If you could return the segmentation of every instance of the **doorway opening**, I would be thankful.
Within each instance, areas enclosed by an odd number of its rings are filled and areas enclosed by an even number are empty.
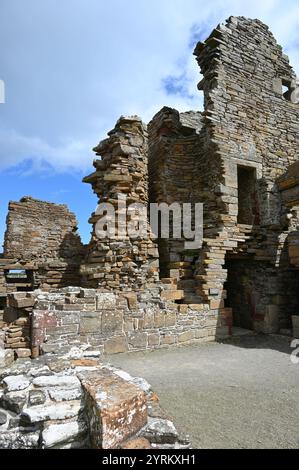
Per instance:
[[[233,258],[227,257],[226,260],[225,267],[228,273],[226,282],[224,288],[226,291],[225,307],[232,309],[233,315],[233,326],[247,330],[254,330],[254,320],[256,312],[255,309],[255,294],[254,287],[251,280],[253,266],[252,265],[252,260],[248,259]]]

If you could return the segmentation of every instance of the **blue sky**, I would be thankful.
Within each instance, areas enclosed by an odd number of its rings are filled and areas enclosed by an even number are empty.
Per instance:
[[[192,51],[197,41],[204,39],[216,25],[231,15],[240,15],[260,19],[268,24],[299,74],[299,0],[266,0],[260,1],[224,0],[128,0],[0,0],[0,79],[4,80],[6,89],[6,104],[0,104],[0,245],[4,230],[8,201],[16,200],[25,195],[60,203],[67,203],[78,217],[80,232],[85,242],[89,241],[90,227],[86,221],[98,202],[90,187],[81,183],[81,178],[92,171],[93,148],[113,126],[119,115],[139,114],[146,122],[165,104],[181,110],[202,109],[202,95],[195,89],[200,77]]]

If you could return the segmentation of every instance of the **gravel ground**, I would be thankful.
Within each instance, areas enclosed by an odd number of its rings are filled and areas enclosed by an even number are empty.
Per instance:
[[[163,407],[173,419],[178,429],[191,437],[193,448],[299,448],[299,364],[292,364],[290,357],[290,338],[279,336],[257,336],[245,336],[220,343],[209,343],[155,351],[124,354],[109,357],[109,363],[122,368],[133,375],[143,377],[149,381],[159,396]]]

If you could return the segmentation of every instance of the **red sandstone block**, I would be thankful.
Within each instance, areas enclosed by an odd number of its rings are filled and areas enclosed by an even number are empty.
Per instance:
[[[136,386],[124,380],[107,369],[103,369],[91,372],[84,372],[78,375],[86,394],[88,402],[89,417],[91,424],[91,440],[94,448],[111,449],[116,448],[133,436],[147,423],[147,413],[146,396],[144,392]]]

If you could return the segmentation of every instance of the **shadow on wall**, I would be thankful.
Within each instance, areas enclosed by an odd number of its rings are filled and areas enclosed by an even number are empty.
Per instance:
[[[64,237],[62,242],[59,248],[59,257],[65,265],[60,282],[60,287],[77,286],[81,286],[81,276],[80,269],[85,257],[86,251],[87,246],[82,244],[80,236],[77,232],[77,228],[71,233],[67,233]]]
[[[80,272],[82,263],[83,263],[86,251],[86,246],[82,244],[79,234],[74,229],[73,233],[68,233],[65,235],[56,252],[56,256],[52,258],[50,257],[44,262],[41,260],[36,262],[38,267],[36,274],[36,285],[42,289],[46,290],[53,289],[57,289],[72,286],[77,287],[81,285],[81,274]]]

